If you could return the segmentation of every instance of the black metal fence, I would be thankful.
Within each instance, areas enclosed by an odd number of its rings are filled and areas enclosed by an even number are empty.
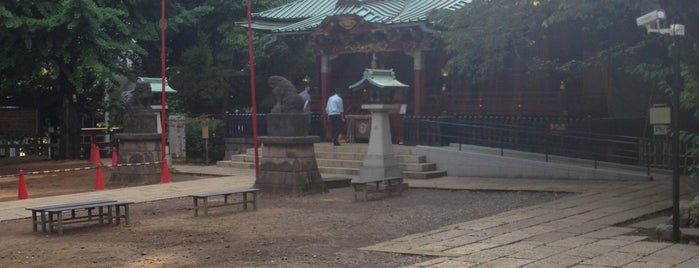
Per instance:
[[[409,145],[445,146],[451,144],[466,144],[522,151],[561,156],[597,161],[662,168],[669,168],[668,140],[662,138],[651,138],[623,135],[600,133],[600,124],[615,125],[610,120],[602,120],[549,117],[470,116],[432,116],[424,117],[406,116],[403,120],[403,143]],[[616,125],[626,125],[625,130],[639,131],[643,126],[629,120],[623,120]],[[681,153],[683,160],[691,157]],[[619,133],[614,128],[604,128]],[[682,161],[684,167],[691,163]]]
[[[551,117],[485,116],[403,116],[401,122],[400,141],[406,145],[446,146],[452,144],[467,144],[553,155],[608,162],[669,169],[670,165],[669,140],[654,137],[648,138],[623,134],[634,133],[644,133],[643,119],[606,119]],[[227,128],[226,137],[248,138],[253,136],[251,114],[230,114],[226,116]],[[323,137],[324,133],[323,116],[315,113],[311,118],[310,135]],[[265,136],[267,132],[266,125],[266,114],[258,114],[258,136]],[[681,153],[682,168],[694,163],[694,157]]]
[[[252,114],[226,114],[226,137],[233,138],[246,138],[253,137],[253,121]],[[309,135],[322,137],[324,132],[323,129],[323,116],[318,114],[312,114],[311,117]],[[258,136],[267,136],[267,114],[257,114],[257,126]]]

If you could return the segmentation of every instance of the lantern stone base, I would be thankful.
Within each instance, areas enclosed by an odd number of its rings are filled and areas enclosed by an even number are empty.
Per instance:
[[[262,150],[262,156],[260,166],[260,171],[253,186],[260,189],[265,193],[300,196],[327,192],[326,187],[318,170],[313,143],[319,141],[319,138],[315,136],[263,136],[258,138],[263,145]]]
[[[390,130],[389,112],[399,109],[399,105],[391,104],[363,104],[362,108],[371,111],[371,130],[368,149],[365,157],[360,168],[359,178],[352,182],[360,182],[373,181],[379,179],[402,177],[402,170],[397,159],[394,154],[393,146],[390,139],[391,135]]]
[[[159,162],[161,159],[161,138],[160,134],[154,133],[142,134],[144,133],[119,133],[114,136],[119,141],[118,160],[118,164],[130,164],[154,162]],[[109,184],[130,185],[154,184],[161,182],[161,164],[146,164],[138,166],[123,166],[115,168],[109,180]]]

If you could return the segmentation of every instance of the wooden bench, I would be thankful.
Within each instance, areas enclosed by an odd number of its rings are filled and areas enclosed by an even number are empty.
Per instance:
[[[199,210],[202,209],[205,216],[207,216],[209,208],[241,204],[242,204],[245,211],[249,202],[253,204],[253,210],[257,210],[257,193],[261,189],[253,188],[245,188],[243,189],[235,189],[223,191],[210,192],[190,195],[193,199],[194,207],[194,215],[196,218],[199,214]],[[229,202],[229,196],[234,194],[242,194],[242,202]],[[209,204],[209,198],[217,196],[223,196],[223,203]],[[247,194],[252,193],[252,200],[249,200]],[[201,199],[203,202],[200,204],[198,201]]]
[[[111,224],[112,223],[120,224],[122,217],[127,225],[129,221],[129,205],[134,202],[107,200],[99,200],[95,201],[63,204],[44,207],[40,210],[35,209],[32,211],[43,211],[42,227],[42,231],[47,232],[58,232],[59,236],[63,234],[63,225],[71,223],[76,223],[98,221],[102,224],[106,221]],[[46,224],[50,225],[46,231]],[[37,227],[36,222],[33,227]],[[96,213],[92,212],[97,209]]]
[[[351,184],[353,188],[355,201],[357,201],[357,192],[363,192],[364,196],[364,201],[367,201],[369,193],[386,193],[391,197],[394,191],[401,195],[403,188],[403,177],[387,177],[389,178],[369,179],[365,179],[361,181],[352,181]]]
[[[38,231],[38,226],[41,225],[41,229],[43,233],[47,232],[46,224],[48,223],[46,215],[46,210],[64,207],[78,206],[83,205],[95,204],[104,203],[114,202],[117,200],[93,200],[91,201],[68,203],[44,206],[25,208],[28,210],[32,211],[32,217],[33,231],[36,232]]]

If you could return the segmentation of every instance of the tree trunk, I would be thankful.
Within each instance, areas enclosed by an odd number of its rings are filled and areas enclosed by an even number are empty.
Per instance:
[[[72,94],[65,94],[62,103],[63,108],[61,121],[60,144],[59,151],[60,153],[59,158],[64,159],[78,159],[80,155],[80,123],[75,105],[78,103],[73,102]]]

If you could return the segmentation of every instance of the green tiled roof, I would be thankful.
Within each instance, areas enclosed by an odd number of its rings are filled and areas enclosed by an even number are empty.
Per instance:
[[[411,23],[420,23],[427,22],[427,15],[429,11],[437,9],[456,10],[465,6],[469,0],[392,0],[374,1],[362,4],[346,5],[338,5],[336,0],[299,0],[288,4],[265,11],[253,14],[253,28],[260,30],[266,30],[275,33],[289,33],[310,31],[318,27],[328,17],[344,15],[354,15],[360,17],[368,23],[388,25]]]
[[[376,88],[382,89],[393,88],[405,88],[409,86],[398,81],[395,77],[394,71],[391,69],[366,69],[361,80],[349,86],[349,89],[356,90],[360,89],[368,84]]]
[[[151,77],[138,77],[138,82],[146,82],[150,83],[152,93],[161,93],[162,91],[162,79],[159,77],[155,78]],[[166,81],[165,92],[168,93],[176,93],[177,91],[170,87],[168,84],[167,79]]]

